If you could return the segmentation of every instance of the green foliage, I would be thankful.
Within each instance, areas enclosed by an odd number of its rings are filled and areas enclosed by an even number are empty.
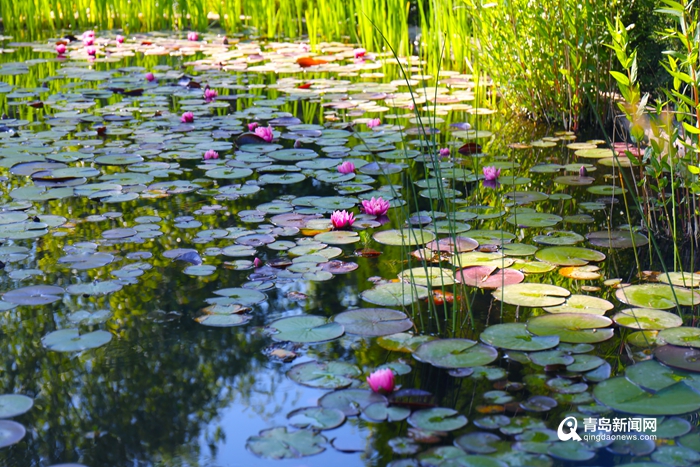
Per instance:
[[[475,58],[470,65],[475,70],[479,69],[490,76],[512,110],[560,122],[572,129],[576,130],[586,105],[585,93],[590,90],[595,93],[593,100],[599,104],[599,96],[609,88],[609,78],[607,74],[609,67],[608,51],[601,45],[608,40],[605,24],[606,17],[617,8],[616,0],[545,0],[537,2],[522,0],[501,0],[493,3],[480,0],[464,0],[470,13],[476,47]]]

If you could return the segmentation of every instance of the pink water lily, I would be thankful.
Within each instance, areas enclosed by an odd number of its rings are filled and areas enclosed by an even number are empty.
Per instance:
[[[188,32],[187,37],[188,40],[191,41],[198,41],[199,37],[197,32],[190,31],[192,32]]]
[[[342,163],[337,167],[337,171],[342,174],[347,174],[354,173],[355,171],[355,165],[351,162],[347,161]]]
[[[588,172],[585,166],[581,166],[579,170],[579,176],[582,177],[586,177],[588,174]]]
[[[272,128],[268,126],[269,127],[257,127],[254,132],[255,134],[267,142],[272,142],[274,136],[273,133]]]
[[[368,128],[372,129],[382,124],[381,120],[379,118],[376,118],[369,120],[366,124]]]
[[[293,147],[298,149],[302,147],[302,142],[299,140],[295,140]]]
[[[484,177],[485,180],[490,181],[495,181],[499,178],[501,170],[493,166],[485,166],[482,170]]]
[[[439,151],[439,155],[442,157],[448,157],[450,154],[450,149],[448,148],[441,148]]]
[[[62,55],[66,52],[67,48],[65,44],[57,44],[55,48],[56,52],[60,55]]]
[[[251,133],[252,132],[259,126],[259,123],[255,122],[253,122],[248,124],[248,129]]]
[[[354,49],[354,58],[357,59],[364,57],[366,54],[366,50],[363,48],[356,48],[358,49]]]
[[[219,157],[219,153],[213,150],[209,150],[204,153],[204,159],[207,160],[214,159],[218,159]]]
[[[95,37],[95,31],[93,30],[86,30],[82,35],[82,39],[84,40],[88,38],[90,38],[94,39]]]
[[[184,112],[181,117],[181,119],[180,119],[182,123],[192,123],[194,120],[194,116],[192,112]]]
[[[347,228],[351,227],[355,220],[353,213],[350,213],[345,210],[342,211],[338,210],[333,212],[331,216],[331,220],[332,224],[335,229],[340,229]]]
[[[124,42],[125,38],[121,35],[117,35],[115,39],[117,43],[118,44],[122,44]]]
[[[147,72],[149,73],[146,73],[145,77],[148,82],[152,82],[156,79],[155,75],[151,72]]]
[[[86,37],[88,38],[84,38],[83,41],[84,46],[92,46],[94,43],[94,37]]]
[[[95,47],[93,46],[89,46],[85,48],[86,53],[91,57],[93,57],[95,56],[97,51]]]
[[[387,369],[381,369],[374,372],[369,375],[366,380],[373,392],[384,394],[388,394],[393,392],[395,385],[394,378],[394,374],[391,369],[385,368]]]
[[[204,97],[206,102],[210,102],[214,100],[218,95],[218,92],[215,90],[207,87],[204,91]]]
[[[390,203],[381,197],[376,198],[376,200],[373,196],[370,200],[362,200],[362,207],[366,214],[377,216],[377,217],[385,215],[387,213],[390,206]]]
[[[263,265],[263,261],[256,257],[257,258],[254,258],[253,264],[255,268],[259,268]]]

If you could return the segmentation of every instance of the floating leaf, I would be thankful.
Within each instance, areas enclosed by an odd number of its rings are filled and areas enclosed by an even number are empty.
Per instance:
[[[343,325],[347,333],[365,336],[383,336],[397,333],[405,331],[413,327],[413,322],[402,312],[394,310],[382,308],[360,308],[346,311],[335,316],[334,321]]]
[[[107,344],[112,338],[112,334],[108,332],[100,330],[81,335],[78,329],[65,329],[52,332],[42,338],[42,344],[50,350],[62,352],[70,352],[79,351],[96,348]]]
[[[414,352],[413,356],[420,361],[428,363],[441,368],[462,368],[487,365],[495,360],[498,356],[498,351],[492,347],[482,345],[467,339],[441,339],[428,342],[423,344]]]
[[[361,375],[361,371],[354,365],[342,362],[320,362],[312,361],[293,366],[287,373],[287,377],[300,384],[307,386],[326,389],[336,389],[348,387],[353,383],[353,377],[357,377]]]
[[[642,308],[663,309],[669,309],[675,307],[677,303],[683,306],[692,306],[700,304],[700,294],[691,290],[680,287],[663,284],[641,284],[628,286],[617,289],[615,294],[618,300],[626,304]]]
[[[418,285],[399,282],[393,283],[381,284],[371,289],[363,291],[361,294],[362,299],[371,303],[382,306],[407,306],[419,300],[429,297],[429,289]]]
[[[326,449],[321,445],[326,443],[326,438],[315,432],[310,430],[300,430],[289,432],[286,427],[275,427],[270,429],[262,430],[259,435],[248,438],[246,444],[246,448],[259,457],[271,459],[295,459],[309,456],[323,452]]]
[[[418,428],[429,431],[453,431],[461,428],[466,425],[468,420],[465,416],[460,414],[455,410],[447,408],[433,408],[416,411],[408,419],[409,424]]]
[[[573,343],[595,343],[604,341],[612,337],[614,333],[614,329],[602,329],[612,325],[612,320],[606,317],[597,315],[576,313],[564,313],[562,314],[552,314],[535,317],[530,319],[527,324],[527,329],[534,334],[541,336],[550,336],[557,335],[562,342]]]
[[[563,288],[546,284],[526,283],[521,284],[507,285],[493,292],[493,297],[506,303],[514,305],[532,307],[549,307],[559,305],[565,302],[570,293],[569,291]]]
[[[483,342],[492,346],[508,350],[529,351],[534,351],[543,350],[555,347],[559,344],[559,340],[558,336],[536,336],[530,333],[524,323],[506,323],[489,326],[481,333],[480,338]]]
[[[326,341],[335,339],[344,334],[344,329],[341,324],[334,322],[328,322],[326,318],[320,316],[308,315],[296,316],[281,319],[270,324],[270,327],[278,332],[272,336],[276,341],[287,341],[301,343],[313,343]]]

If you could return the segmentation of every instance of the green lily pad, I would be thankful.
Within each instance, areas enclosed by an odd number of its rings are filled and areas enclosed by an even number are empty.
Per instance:
[[[417,428],[428,431],[453,431],[461,428],[466,425],[468,421],[466,417],[453,409],[447,408],[432,408],[417,411],[412,414],[408,419],[409,424]]]
[[[552,307],[546,307],[545,310],[550,313],[583,313],[588,314],[603,315],[608,311],[613,309],[614,305],[608,301],[600,298],[587,295],[581,295],[575,294],[567,298],[566,302],[561,305]]]
[[[490,267],[504,269],[512,265],[515,261],[514,259],[504,256],[503,253],[498,252],[488,253],[473,251],[452,256],[448,259],[450,263],[459,268],[478,267]]]
[[[675,370],[667,366],[661,364],[654,360],[647,360],[627,367],[625,373],[625,377],[630,381],[645,391],[655,393],[682,381],[686,381],[691,388],[695,386],[700,387],[700,375],[696,375],[679,370]]]
[[[397,246],[412,246],[425,244],[435,239],[435,234],[428,230],[406,229],[400,230],[388,230],[377,232],[373,235],[374,240],[382,244]]]
[[[560,343],[558,336],[535,336],[528,331],[525,323],[505,323],[489,326],[485,331],[481,333],[480,338],[483,342],[492,346],[508,350],[527,351],[525,352],[549,349],[556,346]]]
[[[453,273],[451,270],[437,267],[418,267],[403,271],[397,276],[400,280],[411,283],[426,286],[436,287],[453,285],[455,283]]]
[[[360,308],[346,311],[335,316],[334,321],[343,325],[347,333],[365,336],[382,336],[389,335],[405,331],[413,327],[413,322],[402,312],[396,310],[381,308]]]
[[[336,428],[343,424],[347,418],[341,410],[318,407],[307,407],[294,410],[287,415],[290,424],[296,428],[309,428],[315,430],[328,430]]]
[[[267,297],[264,293],[256,290],[245,288],[226,288],[214,291],[215,294],[229,299],[230,304],[237,304],[245,306],[251,306],[256,305],[265,301]]]
[[[17,443],[23,439],[26,434],[26,430],[24,426],[16,422],[8,420],[0,420],[0,448],[8,447]]]
[[[50,350],[62,352],[71,352],[97,348],[106,344],[112,339],[112,334],[106,331],[100,330],[81,335],[78,329],[65,329],[52,332],[42,338],[42,344]]]
[[[640,388],[624,377],[616,377],[599,383],[594,389],[593,394],[598,402],[620,412],[641,415],[679,415],[694,412],[700,409],[700,395],[682,383],[677,383],[663,389],[656,393],[650,393]]]
[[[399,282],[393,283],[382,284],[368,290],[363,291],[361,294],[362,299],[370,303],[382,306],[407,306],[419,300],[427,298],[430,293],[428,288],[418,285]]]
[[[486,365],[494,361],[498,356],[498,351],[492,347],[479,344],[473,341],[466,339],[438,339],[423,344],[415,351],[413,355],[417,360],[431,364],[437,367],[450,369],[457,368],[463,368]]]
[[[700,328],[692,327],[677,327],[665,329],[659,332],[659,337],[665,341],[666,343],[678,346],[687,347],[700,348]]]
[[[107,295],[119,291],[123,288],[122,284],[116,281],[95,281],[90,283],[76,284],[71,285],[66,288],[67,292],[73,295],[88,295],[92,296]]]
[[[240,314],[206,314],[196,318],[196,321],[202,325],[214,327],[231,327],[244,325],[252,319],[252,315]]]
[[[677,303],[683,306],[692,306],[700,304],[700,294],[691,290],[680,287],[663,284],[657,284],[650,283],[646,284],[634,285],[624,287],[617,289],[616,294],[617,299],[626,304],[642,308],[662,309],[669,309],[675,307]]]
[[[570,295],[569,291],[561,287],[546,284],[528,283],[507,285],[498,289],[492,293],[493,297],[501,301],[514,305],[530,307],[548,307],[560,305],[566,301],[566,297]]]
[[[341,324],[333,322],[328,322],[326,318],[321,316],[307,315],[302,316],[295,316],[281,319],[270,324],[270,327],[278,332],[272,336],[276,341],[287,341],[301,343],[311,343],[322,342],[332,340],[337,338],[344,334],[344,328]]]
[[[647,245],[649,242],[648,238],[639,233],[634,233],[630,231],[620,230],[622,231],[604,231],[592,232],[586,235],[586,237],[592,245],[601,247],[614,248],[624,248],[639,247]]]
[[[348,387],[353,383],[352,377],[356,377],[361,375],[361,371],[356,366],[344,362],[334,361],[325,363],[321,362],[312,361],[293,366],[287,373],[287,377],[298,383],[306,386],[327,389],[336,389]]]
[[[670,272],[668,273],[660,274],[657,278],[658,281],[663,283],[670,284],[677,286],[689,287],[693,288],[696,287],[700,287],[700,274],[687,272]]]
[[[604,329],[612,324],[612,320],[604,316],[576,313],[565,313],[563,314],[554,314],[544,315],[532,318],[528,321],[527,326],[528,330],[534,334],[541,336],[559,335],[561,342],[572,343],[596,343],[604,341],[610,338],[614,335],[614,329]]]
[[[347,416],[359,415],[360,411],[372,404],[377,403],[387,404],[388,400],[382,395],[369,390],[355,389],[341,389],[326,394],[319,399],[319,404],[321,407],[339,410]]]
[[[533,237],[533,239],[536,243],[553,246],[573,245],[581,242],[585,240],[583,236],[571,231],[551,231],[546,234]]]
[[[356,243],[362,240],[357,232],[345,231],[331,231],[329,232],[325,232],[318,234],[314,237],[315,240],[320,242],[332,245],[339,245]]]
[[[376,342],[383,348],[390,351],[409,353],[414,352],[418,347],[424,343],[436,339],[431,336],[414,335],[406,333],[398,333],[395,334],[379,337]]]
[[[620,311],[612,318],[618,325],[634,329],[649,330],[660,330],[668,328],[675,328],[682,326],[683,322],[682,318],[675,314],[660,310],[644,308],[633,308]]]
[[[34,403],[33,399],[24,395],[12,394],[5,395],[0,395],[0,419],[11,418],[25,413],[33,407]]]
[[[388,421],[392,422],[405,420],[410,415],[411,411],[410,409],[405,407],[391,406],[381,402],[377,402],[367,406],[362,412],[364,416],[374,421]]]
[[[695,372],[700,372],[700,350],[690,347],[685,347],[670,345],[662,345],[654,350],[654,356],[660,361],[666,365],[683,370]]]
[[[582,266],[587,264],[592,261],[597,262],[603,261],[606,257],[604,254],[595,250],[571,246],[558,246],[540,249],[535,255],[538,260],[543,261],[560,266]]]
[[[295,459],[309,456],[323,452],[326,448],[321,446],[327,442],[326,438],[316,432],[309,430],[300,430],[289,432],[286,427],[275,427],[270,429],[262,430],[259,435],[248,438],[245,447],[258,457],[272,459]]]
[[[562,221],[561,217],[553,214],[541,213],[533,213],[518,214],[508,217],[506,220],[509,224],[526,227],[550,227],[555,225]]]
[[[65,292],[66,291],[62,288],[54,286],[37,285],[35,286],[29,286],[7,292],[3,295],[3,300],[12,304],[19,305],[43,305],[52,303],[58,301]]]

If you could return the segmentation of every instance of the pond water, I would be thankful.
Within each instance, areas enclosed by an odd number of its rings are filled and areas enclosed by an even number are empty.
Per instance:
[[[196,41],[160,34],[130,37],[120,45],[107,33],[95,38],[95,58],[81,41],[68,42],[64,54],[56,53],[57,40],[37,43],[0,42],[0,168],[3,179],[0,207],[1,314],[3,359],[0,388],[0,463],[7,466],[47,466],[69,462],[90,466],[388,465],[399,466],[546,466],[586,460],[589,465],[691,465],[700,461],[697,412],[700,408],[699,335],[692,307],[700,303],[697,275],[675,271],[629,285],[650,262],[651,246],[638,224],[623,174],[639,171],[627,157],[604,148],[604,143],[494,113],[494,90],[464,74],[444,71],[437,77],[424,75],[419,62],[360,52],[344,44],[324,44],[318,56],[301,43],[260,43],[205,35]],[[578,420],[578,434],[636,434],[639,440],[559,441],[557,430],[568,415]],[[398,391],[386,396],[369,391],[365,378],[380,367],[392,369]],[[379,197],[390,203],[387,215],[361,211],[362,202]],[[356,216],[352,226],[333,228],[331,214],[345,209]],[[620,428],[621,419],[646,422],[637,430]],[[605,430],[604,419],[618,419],[618,429]],[[337,167],[349,161],[354,166],[343,174]]]

